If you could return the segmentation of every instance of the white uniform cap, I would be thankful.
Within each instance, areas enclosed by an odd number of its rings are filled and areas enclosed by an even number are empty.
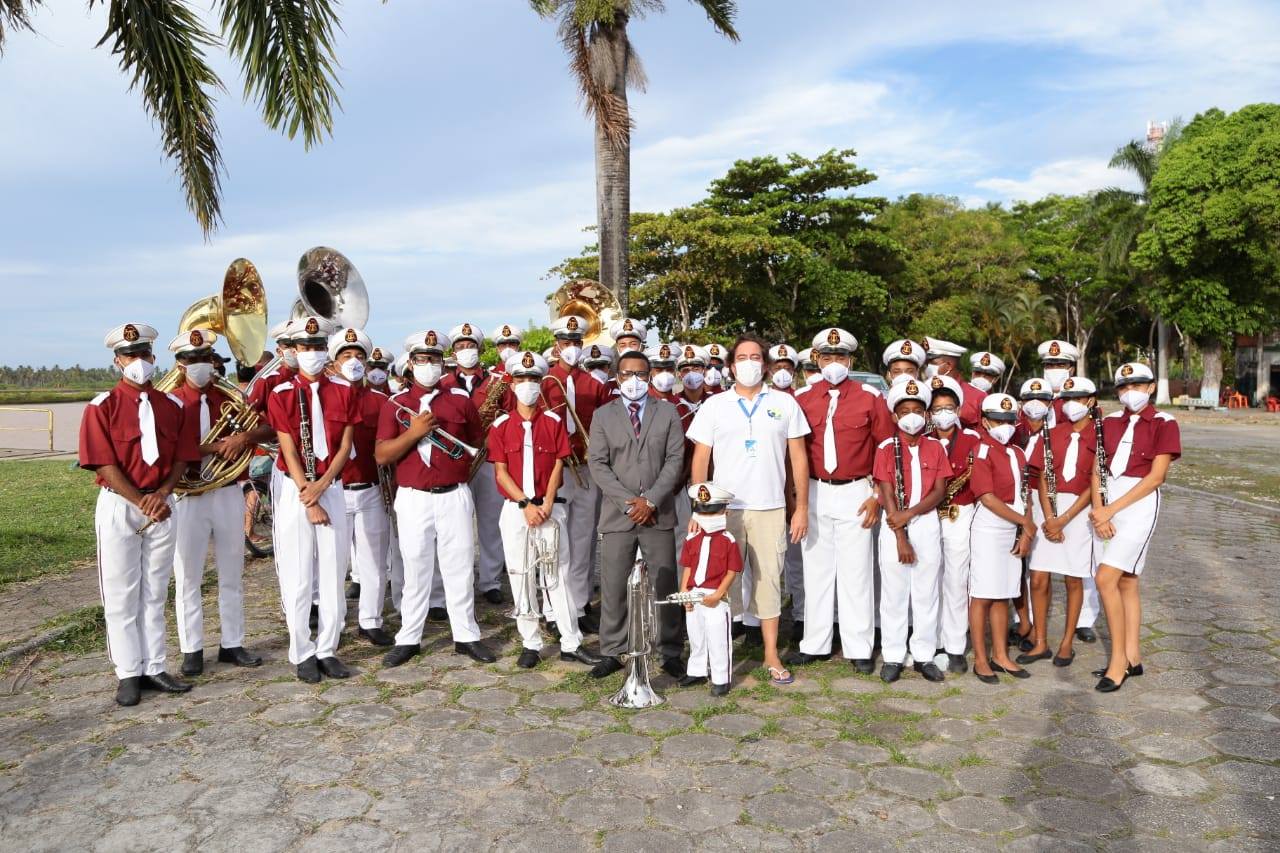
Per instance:
[[[489,338],[495,345],[505,343],[519,343],[523,336],[522,328],[509,324],[502,324],[494,329],[489,335]]]
[[[542,354],[544,359],[550,364],[556,364],[559,360],[555,353],[555,349],[554,346],[544,350]]]
[[[926,353],[926,357],[930,359],[936,357],[952,357],[959,358],[966,352],[966,348],[951,342],[935,338],[926,337],[922,340]]]
[[[449,330],[448,335],[454,345],[460,340],[469,340],[475,342],[478,348],[483,349],[485,345],[486,341],[485,335],[479,327],[469,323],[464,322]]]
[[[802,369],[811,370],[818,370],[814,356],[812,347],[800,351],[798,356],[800,360],[800,365]]]
[[[304,316],[291,321],[287,334],[294,344],[305,342],[327,344],[329,336],[337,330],[334,323],[326,318],[315,316]]]
[[[989,351],[978,351],[970,355],[970,363],[973,372],[997,376],[1003,374],[1005,367],[1003,360]]]
[[[556,339],[573,339],[580,340],[584,337],[589,325],[588,321],[583,317],[575,315],[569,315],[555,319],[550,327]]]
[[[140,350],[154,342],[158,335],[157,329],[149,325],[140,323],[125,323],[110,330],[104,337],[104,345],[116,352],[129,352]]]
[[[955,396],[958,405],[963,404],[964,398],[963,388],[956,379],[948,375],[938,375],[926,380],[930,387],[932,396],[935,397],[941,392],[948,392]],[[900,374],[898,378],[906,374]]]
[[[734,496],[731,492],[710,482],[694,483],[687,490],[694,512],[717,512],[727,508]]]
[[[1016,420],[1018,412],[1018,403],[1010,395],[1002,393],[990,393],[981,401],[981,411],[983,416],[996,421],[1012,422]]]
[[[1114,382],[1116,386],[1139,383],[1149,383],[1155,380],[1149,365],[1138,362],[1131,362],[1120,366],[1115,373]]]
[[[647,327],[641,321],[631,318],[624,318],[611,324],[608,330],[609,334],[616,342],[619,338],[628,337],[633,337],[643,343],[647,334]]]
[[[648,348],[645,353],[651,364],[655,366],[674,366],[678,355],[680,352],[680,344],[673,342],[661,344],[657,346]]]
[[[268,339],[276,342],[287,341],[290,339],[291,329],[291,320],[287,319],[274,325],[268,332]]]
[[[1078,398],[1087,398],[1096,394],[1096,386],[1089,378],[1072,376],[1065,379],[1059,396],[1065,399]]]
[[[370,338],[363,330],[352,327],[344,327],[331,335],[329,341],[329,355],[331,360],[336,359],[337,355],[342,349],[350,347],[357,347],[361,349],[365,357],[368,357],[373,348]]]
[[[1071,343],[1061,340],[1053,339],[1041,343],[1037,349],[1041,361],[1055,361],[1074,362],[1078,360],[1079,354],[1078,348]]]
[[[398,377],[403,377],[408,367],[409,353],[405,352],[396,357],[393,366],[392,374]]]
[[[593,344],[585,348],[580,360],[583,365],[587,367],[612,364],[615,354],[613,348],[606,345],[598,344]]]
[[[1022,384],[1019,393],[1019,399],[1024,401],[1032,399],[1047,400],[1053,400],[1053,392],[1051,383],[1047,379],[1040,377],[1031,377]]]
[[[882,355],[882,363],[887,367],[894,361],[907,361],[913,363],[918,367],[923,366],[926,356],[924,349],[916,342],[910,339],[899,339],[886,347]]]
[[[698,345],[690,344],[686,344],[681,348],[677,363],[677,367],[683,367],[687,365],[706,367],[710,364],[709,355],[706,349]]]
[[[858,345],[856,337],[845,330],[833,327],[822,330],[812,338],[812,349],[821,354],[852,354],[856,349]]]
[[[432,353],[443,355],[444,351],[450,348],[452,342],[448,335],[433,329],[429,329],[412,334],[405,339],[404,348],[407,353],[422,352]]]
[[[709,359],[717,359],[723,362],[727,360],[728,353],[723,346],[716,343],[708,344],[706,348]]]
[[[540,355],[529,351],[514,352],[505,362],[506,371],[514,377],[525,376],[532,376],[540,378],[547,374],[549,367],[547,359]]]
[[[904,374],[897,377],[887,393],[887,400],[890,411],[894,411],[897,405],[904,400],[918,400],[927,409],[931,403],[932,395],[927,382]]]
[[[768,350],[768,356],[770,363],[778,361],[788,361],[795,365],[798,359],[798,354],[796,350],[787,344],[783,343],[774,346]]]
[[[217,334],[208,329],[194,329],[181,333],[169,342],[168,349],[172,352],[180,355],[210,349],[218,339]]]
[[[392,359],[390,351],[380,347],[371,345],[371,349],[369,350],[367,359],[370,364],[379,364],[386,365],[390,363]]]

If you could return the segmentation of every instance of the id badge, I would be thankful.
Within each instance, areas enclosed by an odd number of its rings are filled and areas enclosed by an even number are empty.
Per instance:
[[[744,440],[744,446],[745,456],[748,461],[755,461],[758,457],[758,441],[753,438],[748,438]]]

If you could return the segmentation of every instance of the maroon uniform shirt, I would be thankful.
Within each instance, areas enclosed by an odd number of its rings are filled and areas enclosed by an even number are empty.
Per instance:
[[[374,452],[382,410],[388,399],[382,392],[366,387],[353,387],[356,397],[356,421],[353,433],[353,445],[354,455],[343,469],[341,478],[344,485],[370,484],[378,482],[377,465]]]
[[[530,419],[533,457],[534,492],[526,497],[540,498],[545,496],[553,469],[557,460],[566,459],[571,453],[567,430],[560,416],[539,407]],[[523,487],[525,420],[517,411],[497,417],[488,436],[489,460],[507,465],[508,472],[518,487]],[[507,500],[517,501],[521,499],[521,494],[511,494],[498,483],[498,489]]]
[[[356,391],[346,379],[324,375],[308,382],[300,374],[275,386],[268,400],[267,419],[274,430],[289,434],[300,456],[302,450],[300,432],[301,424],[300,397],[310,419],[311,408],[312,385],[318,383],[328,456],[326,460],[316,459],[316,475],[322,477],[330,464],[334,463],[345,427],[357,423]],[[277,458],[277,468],[289,476],[283,451]],[[310,427],[312,443],[317,441],[317,426],[313,422]]]
[[[964,399],[959,411],[960,420],[962,425],[980,431],[981,423],[981,404],[987,393],[958,376],[953,376],[963,391]]]
[[[595,410],[614,399],[608,389],[586,371],[578,367],[568,368],[562,363],[557,362],[542,381],[542,398],[547,409],[560,415],[568,428],[569,416],[565,394],[571,377],[574,386],[575,404],[574,410],[582,424],[582,430],[571,434],[570,441],[575,453],[584,458],[582,454]]]
[[[198,423],[191,425],[192,412],[175,396],[162,393],[149,386],[136,390],[122,380],[114,388],[95,397],[84,410],[79,437],[79,466],[91,470],[110,465],[116,465],[137,489],[147,491],[158,489],[169,476],[175,466],[200,461]],[[142,433],[138,411],[143,393],[147,395],[153,412],[158,457],[153,465],[143,461],[141,445]],[[105,487],[110,485],[99,475],[94,478],[97,485]]]
[[[416,412],[420,411],[420,402],[423,397],[431,397],[429,407],[437,422],[437,427],[475,447],[481,439],[478,412],[469,395],[461,389],[441,390],[437,387],[431,391],[413,382],[409,388],[392,396],[381,412],[377,437],[379,441],[393,440],[406,431],[401,421],[410,416],[392,404],[398,404]],[[411,448],[396,464],[396,478],[398,486],[423,490],[461,484],[469,479],[471,459],[465,452],[457,459],[450,459],[446,452],[437,447],[432,447],[430,467],[426,464],[416,446]]]
[[[895,425],[882,397],[878,391],[855,380],[847,379],[835,387],[823,379],[793,394],[810,425],[811,433],[806,437],[811,477],[826,480],[852,480],[872,474],[876,449],[881,442],[892,435]],[[834,419],[834,434],[838,463],[835,471],[824,468],[824,436],[830,399],[829,392],[833,388],[840,393]]]
[[[1133,433],[1130,454],[1123,476],[1144,477],[1150,472],[1155,457],[1164,454],[1170,454],[1175,461],[1181,454],[1180,429],[1176,421],[1171,415],[1159,411],[1149,404],[1138,413]],[[1106,416],[1103,420],[1103,439],[1108,461],[1114,459],[1120,442],[1126,432],[1131,414],[1125,409]]]
[[[717,590],[727,572],[741,572],[743,568],[742,556],[734,538],[726,530],[710,533],[701,530],[685,540],[680,557],[680,566],[691,570],[689,589]],[[703,540],[710,540],[709,551],[705,578],[700,584],[693,579],[699,566]]]
[[[1011,464],[1016,464],[1019,472],[1024,471],[1026,464],[1026,458],[1022,449],[1011,444],[1003,446],[991,439],[985,439],[978,447],[975,455],[972,474],[969,485],[975,497],[979,498],[985,494],[993,494],[1000,500],[1009,505],[1014,504],[1016,494],[1020,489],[1020,482],[1015,480]],[[1010,461],[1009,453],[1013,453],[1013,462]]]
[[[962,476],[969,467],[971,452],[976,458],[977,448],[982,441],[982,437],[977,431],[958,426],[953,432],[950,438],[934,437],[946,452],[955,477]],[[951,501],[952,506],[966,506],[975,503],[976,498],[972,490],[971,482],[966,482]]]
[[[248,398],[248,405],[263,414],[267,412],[269,396],[272,390],[278,385],[293,378],[297,373],[282,362],[275,367],[272,372],[260,378],[255,384],[251,394]]]
[[[1082,494],[1091,487],[1091,476],[1096,464],[1096,435],[1090,421],[1086,418],[1084,428],[1078,432],[1073,431],[1074,425],[1066,420],[1050,430],[1049,437],[1058,493]],[[1028,464],[1031,470],[1039,474],[1045,470],[1044,442],[1038,441],[1028,458]],[[1068,449],[1073,435],[1077,435],[1077,458],[1074,476],[1068,479],[1064,467]]]
[[[927,436],[919,436],[917,443],[921,480],[919,498],[923,500],[939,480],[946,480],[953,475],[952,467],[945,450],[937,440]],[[875,456],[873,477],[879,483],[887,483],[892,487],[896,484],[895,457],[892,438],[884,440],[878,447]],[[910,502],[914,485],[911,457],[910,437],[898,431],[901,442],[904,494],[908,502],[907,508],[916,504]]]

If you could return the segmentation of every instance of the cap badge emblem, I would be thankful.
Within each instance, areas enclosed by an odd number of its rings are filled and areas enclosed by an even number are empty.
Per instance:
[[[578,319],[572,316],[567,319],[566,325],[566,329],[569,331],[577,331],[579,327]]]
[[[911,355],[913,351],[912,341],[908,340],[904,340],[900,348],[900,353],[903,355]]]
[[[438,345],[438,336],[433,330],[427,332],[424,341],[427,346],[434,347]]]
[[[828,331],[826,338],[828,345],[838,345],[840,341],[839,331],[833,328]]]
[[[473,333],[472,328],[469,323],[464,323],[461,329],[463,335],[469,336]]]
[[[1007,411],[1012,411],[1013,407],[1013,403],[1011,398],[1005,397],[1000,402],[1000,406],[1002,410]]]
[[[1048,355],[1053,356],[1057,356],[1061,354],[1061,347],[1057,341],[1052,341],[1048,349]]]
[[[711,502],[711,494],[706,486],[704,485],[699,487],[698,494],[698,501],[705,504]]]
[[[908,395],[915,395],[919,394],[919,389],[917,384],[913,381],[909,381],[906,386],[905,390]]]
[[[526,351],[522,358],[521,365],[525,368],[533,368],[535,365],[535,360],[533,354],[530,352]]]
[[[198,330],[192,330],[189,336],[189,344],[194,347],[199,347],[203,346],[204,341],[202,333]]]
[[[991,357],[990,353],[984,353],[979,361],[982,366],[991,366]]]
[[[1127,377],[1133,375],[1134,371],[1132,365],[1127,364],[1122,367],[1121,372],[1121,376]]]
[[[354,343],[358,342],[358,337],[355,329],[351,328],[348,328],[344,336],[345,343]]]
[[[313,317],[309,317],[305,325],[304,330],[308,335],[314,335],[319,333],[319,328],[318,321]]]
[[[137,341],[139,338],[139,333],[136,327],[132,324],[126,324],[123,329],[123,336],[125,341],[131,343]]]

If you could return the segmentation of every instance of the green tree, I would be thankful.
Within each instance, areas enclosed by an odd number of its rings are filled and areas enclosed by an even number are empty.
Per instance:
[[[625,312],[628,305],[627,289],[630,211],[630,135],[633,124],[627,100],[628,86],[643,90],[646,79],[626,28],[631,19],[666,9],[663,0],[530,0],[532,8],[540,16],[557,20],[559,38],[570,59],[570,71],[577,84],[584,109],[594,122],[599,250],[598,280],[617,296]],[[739,38],[734,26],[736,3],[731,0],[690,0],[702,9],[715,29],[734,42]]]

